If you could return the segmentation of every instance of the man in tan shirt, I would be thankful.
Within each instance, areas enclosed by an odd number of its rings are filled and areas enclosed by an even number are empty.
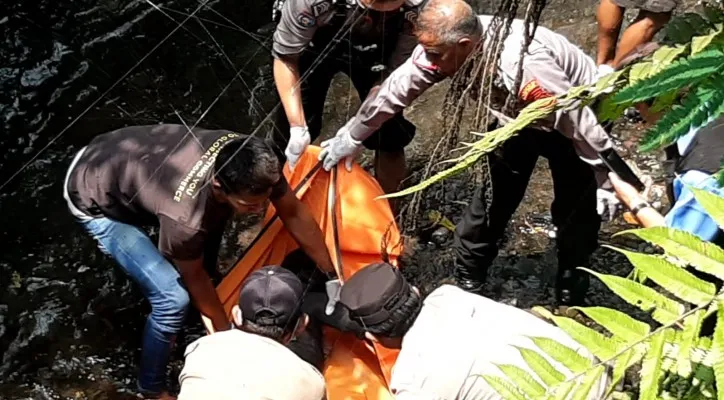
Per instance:
[[[286,345],[305,330],[309,317],[301,311],[302,298],[305,291],[304,285],[294,273],[282,267],[268,266],[254,272],[245,281],[240,292],[239,304],[232,309],[233,323],[237,329],[219,332],[201,338],[188,346],[186,352],[186,362],[179,378],[181,385],[179,400],[220,400],[253,399],[293,400],[320,400],[325,398],[325,387],[324,378],[317,369],[294,354]]]
[[[559,328],[525,311],[460,289],[451,285],[443,285],[422,299],[418,290],[407,282],[398,269],[388,264],[381,263],[365,267],[346,281],[342,288],[335,312],[340,323],[329,318],[325,320],[342,330],[354,332],[389,348],[399,348],[400,352],[392,372],[390,389],[397,400],[475,400],[504,398],[481,376],[490,375],[507,379],[497,365],[507,364],[523,369],[532,376],[536,375],[522,357],[519,348],[539,350],[529,337],[542,337],[552,339],[572,349],[593,362],[594,358],[588,351]],[[602,399],[610,378],[604,374],[590,392],[588,399]],[[568,378],[575,375],[543,352],[537,351]]]

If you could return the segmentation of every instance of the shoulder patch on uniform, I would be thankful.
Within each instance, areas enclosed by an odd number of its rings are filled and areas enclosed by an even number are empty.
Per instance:
[[[327,12],[331,9],[332,5],[332,3],[328,0],[323,0],[317,2],[311,6],[313,16],[316,17],[314,18],[319,17]]]
[[[414,25],[415,24],[419,14],[419,12],[415,10],[409,10],[404,13],[404,15],[405,19]]]
[[[519,98],[525,102],[531,102],[542,99],[546,98],[555,97],[543,87],[540,84],[536,79],[532,79],[521,87],[519,94]]]
[[[297,22],[303,27],[308,28],[313,27],[316,23],[316,19],[311,15],[305,11],[297,15]]]
[[[439,73],[439,67],[428,60],[423,49],[421,51],[419,47],[417,50],[413,52],[412,56],[412,60],[413,64],[422,69],[432,72]]]

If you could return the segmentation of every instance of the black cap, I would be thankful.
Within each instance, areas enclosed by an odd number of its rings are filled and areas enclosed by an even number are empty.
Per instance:
[[[277,266],[266,266],[251,273],[244,282],[240,291],[239,304],[243,318],[259,325],[270,325],[281,326],[287,324],[299,315],[304,291],[304,286],[297,276],[287,269]]]
[[[406,302],[411,294],[411,288],[398,269],[388,263],[380,263],[367,266],[356,273],[341,287],[340,301],[349,311],[350,318],[357,321],[363,326],[370,326],[379,324],[387,320],[393,311]]]

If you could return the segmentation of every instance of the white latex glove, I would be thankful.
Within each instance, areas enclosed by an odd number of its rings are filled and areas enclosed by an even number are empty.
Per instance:
[[[618,210],[620,205],[620,201],[614,192],[602,189],[597,189],[597,211],[603,221],[612,221]]]
[[[285,155],[287,159],[290,169],[293,170],[304,152],[311,141],[311,138],[307,126],[294,126],[290,128],[290,138],[285,150]]]
[[[347,171],[351,171],[353,162],[356,156],[361,150],[362,142],[352,138],[348,130],[343,127],[338,132],[334,138],[321,142],[322,150],[319,155],[319,160],[323,161],[323,168],[328,172],[344,158]]]
[[[334,311],[336,304],[340,298],[341,286],[341,282],[337,279],[326,281],[325,285],[326,291],[328,297],[328,301],[325,310],[325,315],[331,315]]]

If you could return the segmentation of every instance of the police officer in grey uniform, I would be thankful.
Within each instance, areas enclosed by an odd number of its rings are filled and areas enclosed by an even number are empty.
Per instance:
[[[365,99],[372,88],[407,58],[416,44],[412,29],[420,6],[424,0],[286,0],[281,9],[281,19],[275,31],[273,46],[275,82],[283,105],[277,115],[274,139],[278,154],[293,168],[309,143],[317,138],[320,133],[326,95],[335,73],[342,72],[348,75],[359,94],[361,99]],[[364,144],[367,148],[377,150],[375,167],[378,180],[385,191],[394,191],[405,174],[404,147],[412,140],[416,128],[398,112],[377,129],[377,133],[367,138]]]
[[[596,246],[603,211],[611,211],[615,204],[605,168],[596,153],[612,147],[612,142],[590,108],[584,107],[573,111],[559,111],[537,126],[528,128],[502,145],[501,149],[490,157],[493,195],[491,207],[486,211],[485,191],[479,188],[457,227],[454,246],[457,256],[456,277],[461,286],[474,292],[481,289],[489,266],[498,253],[498,244],[513,213],[524,196],[529,179],[539,156],[547,157],[553,178],[555,199],[552,205],[553,222],[558,227],[557,240],[559,268],[556,287],[557,300],[563,304],[580,303],[587,288],[587,276],[574,268],[584,266]],[[362,142],[385,121],[409,105],[429,87],[454,74],[486,32],[494,17],[474,15],[471,7],[461,0],[429,0],[417,20],[417,35],[420,42],[409,59],[391,74],[375,95],[367,98],[356,115],[331,139],[322,143],[324,167],[329,169],[338,162],[356,154]],[[565,38],[543,27],[539,27],[523,61],[523,80],[518,95],[520,108],[536,100],[561,94],[572,87],[590,83],[595,80],[596,66],[592,59]],[[500,59],[496,91],[502,91],[502,100],[512,87],[518,68],[525,27],[523,21],[515,20],[505,41]],[[497,111],[501,105],[493,105],[492,112],[503,125],[512,118]]]

